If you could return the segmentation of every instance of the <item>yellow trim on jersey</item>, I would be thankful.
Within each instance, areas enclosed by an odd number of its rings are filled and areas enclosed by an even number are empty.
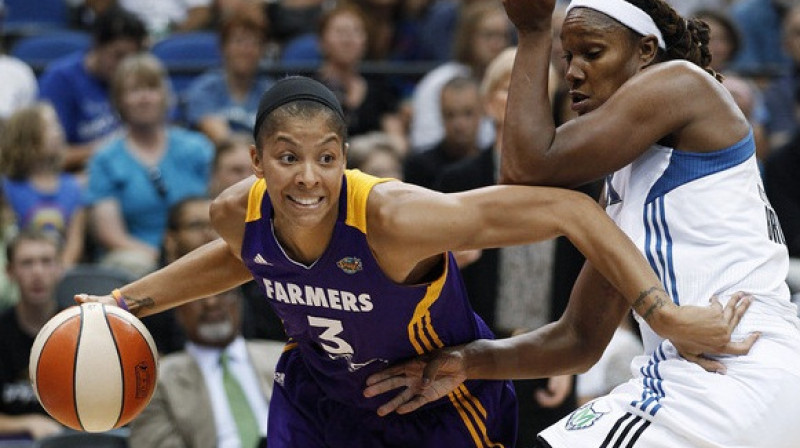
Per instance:
[[[261,219],[261,207],[264,196],[267,190],[266,179],[260,178],[250,187],[246,217],[246,222],[252,222]]]
[[[378,178],[364,173],[358,170],[345,170],[345,174],[347,181],[347,215],[345,223],[350,226],[359,229],[363,234],[367,234],[366,213],[367,199],[372,188],[379,183],[395,180],[390,178]]]
[[[431,322],[430,308],[439,297],[444,286],[450,268],[449,261],[447,257],[443,274],[427,288],[426,294],[416,307],[411,321],[408,326],[409,339],[418,354],[423,354],[444,346]],[[457,389],[450,393],[448,397],[461,418],[476,447],[481,448],[505,448],[502,444],[491,441],[489,437],[486,422],[488,413],[478,398],[473,395],[463,383]]]
[[[485,422],[488,414],[484,406],[480,403],[479,399],[473,396],[463,383],[458,388],[449,394],[448,397],[461,418],[467,430],[470,434],[476,447],[483,448],[505,448],[502,443],[493,442],[489,437],[487,428]]]
[[[409,339],[418,354],[423,354],[444,346],[442,342],[431,323],[430,309],[434,302],[439,298],[448,275],[449,265],[449,257],[445,259],[445,267],[441,276],[429,285],[423,298],[417,305],[411,320],[408,326]]]

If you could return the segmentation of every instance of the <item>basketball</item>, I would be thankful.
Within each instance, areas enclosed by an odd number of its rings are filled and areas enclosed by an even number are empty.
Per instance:
[[[30,379],[38,400],[49,414],[62,424],[73,429],[90,432],[102,432],[125,425],[140,413],[151,399],[157,381],[157,350],[151,335],[138,318],[119,308],[94,302],[71,307],[61,312],[48,321],[38,334],[32,348],[29,364]]]

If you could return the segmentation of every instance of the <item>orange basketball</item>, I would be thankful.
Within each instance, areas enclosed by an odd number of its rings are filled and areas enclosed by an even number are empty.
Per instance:
[[[29,370],[32,386],[42,406],[55,419],[69,428],[91,432],[102,432],[125,425],[140,413],[148,403],[155,389],[157,377],[157,349],[150,334],[141,321],[131,314],[119,308],[98,303],[85,303],[62,311],[45,324],[35,339],[30,356]]]

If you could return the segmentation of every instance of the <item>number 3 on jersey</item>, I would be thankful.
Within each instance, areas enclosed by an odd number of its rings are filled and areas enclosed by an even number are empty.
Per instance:
[[[320,344],[329,354],[336,355],[352,355],[354,352],[352,346],[338,336],[343,330],[342,321],[312,316],[308,316],[309,325],[313,327],[324,328],[324,330],[319,336]]]

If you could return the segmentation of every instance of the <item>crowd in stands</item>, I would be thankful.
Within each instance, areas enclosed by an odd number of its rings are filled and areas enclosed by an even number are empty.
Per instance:
[[[61,431],[29,394],[26,354],[39,328],[58,311],[54,287],[76,266],[103,266],[135,279],[216,238],[207,214],[210,201],[229,186],[250,175],[252,129],[261,94],[278,79],[293,74],[308,74],[332,89],[343,105],[350,141],[347,166],[450,193],[496,183],[508,86],[516,36],[499,0],[37,0],[0,0],[3,13],[0,64],[0,242],[3,248],[0,283],[0,448],[5,438],[40,439]],[[790,255],[800,260],[800,23],[800,3],[790,0],[671,0],[680,14],[701,18],[709,25],[714,70],[726,76],[723,82],[752,123],[767,196],[781,221]],[[530,330],[560,317],[583,259],[568,242],[559,240],[525,247],[457,254],[473,306],[499,336]],[[206,372],[229,346],[243,359],[276,360],[280,350],[252,343],[253,339],[285,340],[281,325],[252,283],[239,289],[145,319],[165,360],[162,375],[180,375],[198,366]],[[639,348],[634,331],[623,325],[613,355],[576,386],[575,377],[517,382],[522,423],[520,446],[529,446],[536,432],[625,378],[626,359]],[[195,370],[188,377],[206,382],[205,399],[217,404],[186,407],[174,378],[163,377],[153,404],[132,427],[131,447],[157,446],[153,437],[175,438],[174,446],[192,446],[193,437],[237,444],[231,417],[191,415],[197,408],[218,411],[221,388]],[[86,48],[46,60],[14,51],[30,38],[66,32],[86,36]],[[157,45],[191,33],[216,37],[209,54],[189,54],[183,66],[154,52]],[[557,124],[572,119],[556,35],[551,66],[551,94]],[[247,378],[251,391],[261,387],[263,400],[252,403],[259,418],[258,438],[263,436],[271,383],[260,381],[270,370],[269,361]],[[21,17],[25,1],[62,9],[62,21]],[[220,336],[220,325],[199,330],[198,316],[215,311],[230,317],[230,331]],[[580,188],[587,194],[598,198],[600,184]],[[218,57],[218,63],[204,63],[201,56]]]

